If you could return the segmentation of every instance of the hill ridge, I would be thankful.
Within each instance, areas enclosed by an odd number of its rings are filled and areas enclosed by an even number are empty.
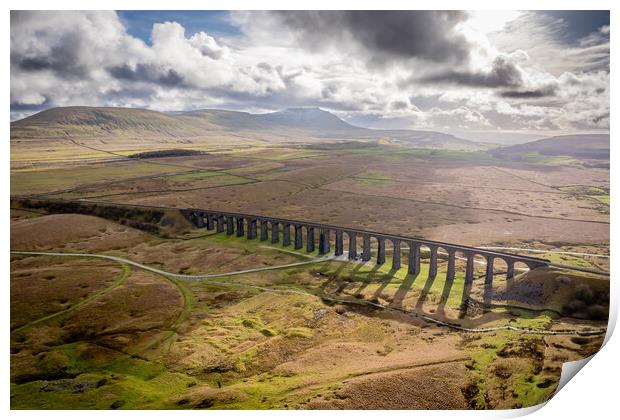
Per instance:
[[[279,142],[306,140],[322,142],[329,141],[377,141],[388,138],[394,143],[408,146],[468,150],[484,149],[477,143],[440,132],[428,130],[389,130],[371,129],[352,125],[330,112],[317,107],[293,107],[273,112],[257,114],[247,112],[217,109],[206,109],[169,113],[140,108],[72,106],[51,108],[11,123],[11,139],[32,139],[49,140],[63,138],[86,138],[107,139],[111,137],[148,138],[160,138],[168,140],[205,137],[228,133],[237,136],[241,133],[247,137],[267,141],[277,138]]]
[[[499,157],[508,157],[517,158],[521,155],[535,153],[546,156],[568,156],[581,159],[610,159],[610,134],[589,133],[591,134],[575,134],[554,136],[536,140],[530,142],[494,149],[493,154]]]

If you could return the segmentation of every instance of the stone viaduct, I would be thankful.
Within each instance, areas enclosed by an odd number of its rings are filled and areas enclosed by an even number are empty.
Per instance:
[[[245,236],[249,239],[270,240],[274,244],[281,242],[283,246],[293,245],[296,250],[305,247],[307,252],[315,251],[316,238],[318,235],[318,254],[323,255],[331,253],[332,236],[334,240],[334,255],[339,256],[344,254],[343,238],[346,233],[348,240],[348,259],[355,260],[369,261],[371,257],[371,238],[375,238],[377,243],[376,264],[385,264],[386,254],[386,241],[390,241],[393,247],[392,270],[401,268],[401,244],[405,244],[409,247],[408,262],[408,272],[416,276],[420,271],[420,261],[421,247],[427,247],[430,253],[429,276],[433,278],[437,275],[438,257],[438,250],[442,249],[447,255],[447,268],[446,281],[454,280],[456,253],[461,252],[466,257],[465,285],[470,286],[474,279],[474,259],[477,254],[486,260],[485,284],[491,285],[494,277],[494,261],[501,258],[506,264],[506,279],[513,278],[515,263],[523,263],[530,269],[550,265],[548,260],[440,242],[405,236],[388,234],[331,225],[246,214],[197,209],[181,209],[182,213],[194,226],[241,237]],[[358,257],[358,240],[361,241],[363,251]]]

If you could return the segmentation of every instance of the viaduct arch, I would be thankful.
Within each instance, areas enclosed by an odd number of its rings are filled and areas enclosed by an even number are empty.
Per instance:
[[[492,285],[494,274],[493,268],[495,260],[500,259],[504,261],[507,267],[506,274],[507,279],[514,277],[515,263],[523,263],[530,269],[550,265],[550,260],[536,258],[441,242],[338,226],[240,213],[234,213],[200,209],[181,209],[181,213],[196,227],[211,230],[215,229],[218,234],[225,231],[227,235],[246,236],[249,241],[258,237],[260,241],[267,241],[270,237],[273,244],[280,243],[284,246],[294,245],[294,249],[303,249],[304,230],[306,239],[305,247],[307,252],[313,252],[318,237],[318,251],[321,256],[332,252],[332,235],[334,239],[334,255],[339,256],[344,254],[343,239],[346,234],[349,240],[348,259],[353,260],[358,259],[358,242],[362,244],[361,261],[371,261],[371,237],[377,240],[376,264],[385,264],[386,242],[390,242],[393,248],[392,269],[399,269],[401,265],[401,245],[405,243],[409,247],[408,264],[408,273],[415,275],[420,273],[421,246],[430,249],[429,270],[429,278],[437,275],[439,248],[446,251],[448,264],[446,280],[454,280],[456,252],[462,253],[466,257],[465,286],[470,287],[474,279],[474,257],[479,256],[486,260],[485,284]]]

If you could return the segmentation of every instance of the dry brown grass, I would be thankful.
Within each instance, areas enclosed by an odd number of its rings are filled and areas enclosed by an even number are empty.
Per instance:
[[[11,275],[11,330],[43,317],[66,309],[92,294],[109,286],[120,276],[121,270],[118,264],[102,261],[94,261],[90,259],[78,259],[63,261],[55,261],[49,258],[30,257],[12,260]]]
[[[71,214],[56,214],[18,221],[11,223],[11,249],[26,251],[50,250],[62,248],[85,252],[115,248],[121,244],[125,246],[131,246],[141,242],[145,239],[145,234],[139,231],[92,216]],[[74,243],[74,247],[69,246]]]
[[[409,410],[416,409],[435,410],[468,409],[468,402],[463,394],[469,382],[466,370],[460,362],[450,364],[377,373],[361,376],[345,381],[343,387],[311,400],[306,404],[302,404],[302,408],[321,409],[357,409],[388,410],[392,409]]]
[[[66,334],[72,337],[88,337],[109,336],[119,334],[134,334],[145,331],[164,328],[178,317],[183,304],[183,299],[177,287],[156,275],[138,270],[132,274],[122,285],[75,310],[64,319],[63,328]]]

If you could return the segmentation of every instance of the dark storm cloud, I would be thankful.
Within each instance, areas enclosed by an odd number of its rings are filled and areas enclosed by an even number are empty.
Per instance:
[[[10,105],[10,117],[11,121],[24,118],[34,113],[42,111],[51,107],[56,106],[49,98],[45,97],[44,101],[39,104],[34,104],[22,103],[18,101],[11,100]]]
[[[27,71],[42,71],[49,70],[64,78],[82,78],[88,75],[87,67],[81,62],[79,53],[82,49],[82,42],[80,38],[73,33],[68,33],[59,38],[55,44],[50,46],[49,52],[33,52],[21,54],[14,52],[11,55],[11,62],[17,64],[20,69]]]
[[[526,90],[516,90],[504,91],[500,93],[500,96],[504,98],[521,99],[533,99],[554,96],[556,93],[557,87],[553,86],[538,89]]]
[[[390,103],[390,108],[393,110],[401,110],[409,108],[410,104],[404,101],[394,101]]]
[[[178,87],[184,85],[183,78],[173,69],[164,70],[145,64],[138,64],[133,68],[126,64],[119,66],[111,67],[107,69],[108,73],[116,79],[135,82],[141,82],[154,83],[169,87]]]
[[[327,44],[335,44],[343,48],[342,42],[352,40],[367,50],[374,61],[383,58],[400,58],[404,59],[419,58],[439,62],[462,62],[468,58],[470,46],[465,37],[455,31],[455,26],[467,19],[467,13],[460,11],[279,11],[274,13],[284,25],[297,33],[300,42],[306,47],[319,50]]]
[[[130,85],[122,87],[118,89],[112,89],[107,91],[102,95],[105,103],[121,104],[128,100],[136,100],[147,103],[157,96],[157,88],[153,85],[142,85],[138,86],[131,83]]]
[[[37,112],[49,108],[53,105],[49,98],[45,98],[45,100],[40,104],[25,104],[15,101],[11,101],[10,108],[12,112],[25,112],[23,111]]]
[[[461,85],[473,87],[485,87],[489,88],[506,87],[516,87],[522,85],[522,75],[520,70],[513,62],[502,56],[498,56],[494,61],[490,72],[456,71],[451,70],[419,79],[418,81],[430,83],[443,83]]]

